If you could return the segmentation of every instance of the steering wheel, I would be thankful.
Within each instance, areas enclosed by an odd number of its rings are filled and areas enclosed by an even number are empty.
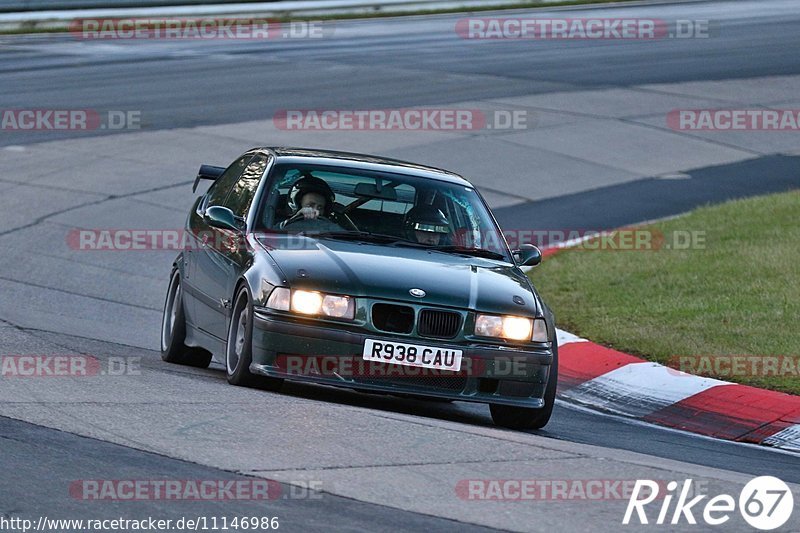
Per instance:
[[[288,231],[289,229],[293,232],[310,232],[314,233],[319,232],[338,231],[342,231],[343,227],[336,223],[329,218],[324,216],[319,216],[315,219],[306,219],[301,217],[299,218],[289,219],[284,226]]]
[[[344,228],[349,229],[355,231],[360,231],[359,229],[349,216],[346,207],[338,203],[334,203],[332,210],[332,221],[338,224]]]
[[[297,223],[303,221],[308,221],[312,222],[316,220],[320,220],[325,221],[331,223],[336,223],[329,218],[323,215],[319,215],[314,219],[307,219],[303,217],[301,212],[299,211],[296,213],[285,222],[284,226],[286,226]]]

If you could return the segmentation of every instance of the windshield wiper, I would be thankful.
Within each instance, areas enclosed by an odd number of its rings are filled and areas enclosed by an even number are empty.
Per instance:
[[[369,232],[367,231],[332,231],[330,232],[321,232],[310,236],[314,238],[330,238],[335,239],[371,242],[426,249],[439,252],[459,254],[501,260],[506,260],[506,256],[500,253],[485,249],[450,245],[446,246],[439,246],[420,243],[406,239],[393,235]]]
[[[507,259],[505,255],[500,253],[485,249],[479,248],[475,248],[453,245],[446,246],[436,246],[432,248],[438,251],[488,258],[491,259],[503,260]]]
[[[312,236],[316,238],[327,238],[370,242],[382,244],[390,244],[394,246],[417,248],[438,251],[437,247],[393,235],[369,232],[367,231],[335,231],[333,232],[323,232]]]
[[[365,231],[331,231],[329,232],[321,232],[312,236],[315,238],[329,238],[347,240],[362,240],[370,242],[375,242],[390,243],[398,241],[403,241],[404,239],[396,236]]]

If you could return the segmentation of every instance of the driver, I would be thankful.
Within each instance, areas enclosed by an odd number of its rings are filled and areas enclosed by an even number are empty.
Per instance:
[[[449,223],[446,217],[441,210],[429,205],[421,205],[415,207],[408,211],[406,215],[404,224],[408,238],[422,244],[437,246],[445,237],[450,234]]]
[[[289,224],[303,220],[308,221],[318,221],[320,218],[330,220],[334,198],[334,193],[325,181],[311,175],[305,175],[294,183],[289,191],[294,190],[293,202],[296,207],[296,212],[280,224],[281,230]]]

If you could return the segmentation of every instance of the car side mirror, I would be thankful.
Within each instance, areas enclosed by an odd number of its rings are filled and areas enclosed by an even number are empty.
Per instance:
[[[513,253],[515,259],[520,266],[535,266],[541,263],[542,258],[542,254],[539,248],[532,244],[522,244],[518,250],[514,250]]]
[[[217,228],[231,230],[237,232],[241,232],[241,227],[237,222],[237,218],[231,210],[222,206],[209,206],[205,212],[204,217],[209,226]]]

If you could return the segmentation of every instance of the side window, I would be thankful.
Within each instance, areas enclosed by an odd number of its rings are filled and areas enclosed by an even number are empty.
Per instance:
[[[248,163],[252,157],[251,155],[246,155],[237,160],[230,166],[226,170],[216,181],[208,194],[207,206],[223,205],[231,189],[236,182]]]
[[[245,218],[258,186],[268,164],[268,158],[260,155],[254,157],[246,167],[240,178],[233,186],[226,200],[222,205],[229,208],[236,215],[240,217]]]

